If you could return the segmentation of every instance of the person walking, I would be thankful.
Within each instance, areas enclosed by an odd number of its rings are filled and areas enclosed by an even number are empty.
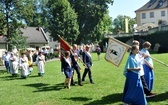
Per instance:
[[[100,60],[101,49],[99,45],[98,45],[96,49],[97,57],[98,55],[98,60]]]
[[[21,78],[26,79],[28,75],[29,71],[28,70],[28,59],[26,55],[24,54],[26,53],[22,53],[20,58],[19,63],[21,71]]]
[[[139,46],[135,45],[133,45],[131,51],[131,52],[127,60],[127,62],[124,70],[124,74],[126,77],[125,84],[124,88],[123,95],[122,99],[123,105],[127,105],[131,104],[136,105],[147,105],[147,103],[144,93],[142,82],[140,76],[141,67],[139,66],[141,66],[140,62],[136,59],[136,55],[138,54],[139,50]]]
[[[73,71],[72,66],[72,62],[70,56],[70,52],[69,51],[65,51],[65,55],[61,60],[61,70],[62,72],[65,76],[64,88],[66,88],[70,89],[71,81],[71,79]]]
[[[78,84],[79,86],[83,86],[83,84],[81,82],[81,75],[80,71],[81,69],[78,63],[78,61],[80,58],[79,57],[79,53],[78,46],[75,44],[73,44],[73,48],[71,52],[72,66],[72,67],[74,70],[73,71],[76,71],[78,80]],[[74,77],[74,72],[73,73],[71,80],[71,85],[75,85],[73,77]]]
[[[146,83],[144,75],[145,75],[143,67],[143,63],[144,59],[145,58],[149,55],[147,55],[143,53],[139,53],[137,54],[136,55],[136,60],[140,62],[141,71],[140,72],[140,77],[143,85],[144,93],[145,93],[147,98],[150,98],[156,96],[156,94],[151,92],[148,88],[147,83]],[[132,42],[132,45],[136,45],[139,46],[140,45],[139,41],[135,40]]]
[[[8,51],[4,51],[6,52],[2,55],[2,62],[6,69],[7,73],[10,73],[10,55]]]
[[[36,59],[36,64],[38,68],[38,76],[44,76],[45,70],[45,57],[42,52],[39,52],[39,54]]]
[[[85,69],[82,77],[82,81],[85,81],[86,74],[88,73],[89,79],[90,79],[90,83],[94,84],[93,80],[92,79],[92,75],[91,66],[93,65],[92,62],[92,58],[90,53],[89,50],[90,47],[87,45],[85,47],[85,51],[83,53],[83,57],[82,55],[83,62],[85,66]]]
[[[144,59],[143,65],[144,72],[144,74],[145,72],[144,77],[149,90],[152,91],[153,87],[154,79],[154,72],[153,68],[154,70],[153,63],[153,62],[151,58],[150,59],[150,54],[148,50],[149,50],[151,46],[150,42],[146,41],[143,43],[143,47],[140,52],[141,53],[142,53],[148,56],[145,58]]]
[[[9,59],[10,59],[10,73],[13,75],[11,76],[17,77],[18,75],[18,60],[16,56],[15,56],[13,52],[11,52],[11,55]]]

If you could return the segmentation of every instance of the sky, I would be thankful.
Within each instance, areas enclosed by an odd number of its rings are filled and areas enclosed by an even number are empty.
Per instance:
[[[138,9],[147,3],[149,0],[114,0],[114,1],[113,5],[109,7],[109,12],[110,18],[111,16],[113,20],[114,19],[119,15],[124,15],[132,17],[130,18],[135,18],[136,15],[134,11]]]

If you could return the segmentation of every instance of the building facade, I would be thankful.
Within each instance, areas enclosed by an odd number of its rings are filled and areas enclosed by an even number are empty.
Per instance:
[[[151,0],[149,1],[143,6],[135,11],[136,15],[137,26],[140,26],[147,23],[153,23],[159,26],[159,25],[164,26],[164,25],[168,25],[168,0]]]

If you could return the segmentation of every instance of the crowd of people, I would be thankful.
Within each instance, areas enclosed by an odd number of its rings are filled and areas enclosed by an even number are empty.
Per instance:
[[[131,51],[126,63],[124,71],[124,76],[126,77],[125,84],[123,91],[123,94],[122,101],[124,105],[131,105],[129,104],[138,105],[146,105],[147,103],[146,98],[154,97],[157,93],[152,93],[154,80],[154,70],[153,62],[150,56],[149,50],[151,46],[150,42],[146,41],[143,43],[143,47],[140,51],[140,43],[136,40],[135,39],[132,43]],[[92,57],[90,53],[90,47],[89,45],[85,45],[81,48],[82,47],[79,48],[77,44],[73,44],[73,48],[69,51],[65,51],[63,56],[61,60],[61,71],[65,76],[64,88],[66,88],[70,89],[72,85],[76,85],[74,81],[74,75],[75,71],[77,74],[78,84],[79,86],[83,86],[82,82],[84,82],[86,78],[87,73],[91,84],[95,84],[94,83],[92,76],[92,72],[91,68],[93,64],[92,61]],[[14,48],[11,52],[5,51],[5,53],[2,58],[4,64],[8,73],[12,74],[13,77],[18,76],[18,70],[20,67],[21,73],[21,78],[27,78],[28,74],[29,76],[33,70],[33,58],[34,56],[36,66],[37,64],[38,72],[38,76],[44,76],[45,70],[44,68],[46,59],[45,51],[41,51],[40,49],[36,49],[36,50],[32,55],[32,51],[27,51],[23,53],[21,53],[21,55],[18,59],[18,52],[15,46]],[[100,56],[101,50],[99,46],[94,50],[96,51],[98,56],[98,60],[100,60]],[[82,62],[83,65],[85,69],[84,70],[83,74],[81,74],[81,68],[78,62]]]
[[[75,85],[74,79],[73,81],[75,70],[77,74],[78,84],[79,86],[83,86],[82,82],[86,81],[85,80],[86,75],[88,74],[89,78],[91,84],[94,84],[92,77],[92,73],[91,69],[92,63],[92,58],[90,52],[89,53],[90,46],[88,45],[83,46],[83,48],[77,48],[79,47],[75,44],[73,44],[73,46],[72,50],[69,51],[65,51],[65,56],[62,58],[61,63],[61,70],[64,75],[65,73],[65,77],[64,88],[69,88],[69,90],[71,85]],[[85,67],[84,72],[82,76],[81,75],[80,71],[81,69],[80,65],[78,63],[79,61],[83,63],[84,67]]]
[[[122,99],[123,105],[147,105],[147,101],[146,98],[156,97],[156,93],[152,93],[154,81],[154,70],[153,62],[150,56],[149,50],[151,46],[150,42],[146,41],[143,43],[143,47],[140,51],[140,45],[139,41],[135,40],[132,43],[131,51],[125,66],[124,72],[125,78],[126,76],[125,85],[123,91],[123,95]],[[91,84],[94,84],[92,76],[92,72],[91,68],[93,64],[92,63],[92,58],[90,52],[89,53],[90,46],[86,45],[84,47],[82,50],[81,57],[80,54],[80,50],[78,49],[76,44],[74,44],[72,50],[68,51],[66,51],[61,63],[62,65],[62,71],[65,76],[64,88],[69,88],[70,90],[70,86],[75,84],[74,83],[73,76],[75,72],[76,71],[78,79],[78,85],[83,86],[82,82],[86,81],[85,80],[87,73]],[[83,64],[85,68],[82,77],[80,71],[80,67],[78,64],[79,59],[82,59]],[[100,60],[100,56],[101,50],[99,46],[97,46],[95,50],[98,56],[98,60]]]
[[[13,51],[8,51],[6,50],[4,54],[2,56],[2,62],[3,64],[6,68],[7,73],[11,74],[13,77],[17,77],[19,73],[19,69],[20,71],[21,78],[27,79],[26,78],[30,75],[31,75],[32,70],[33,72],[33,66],[37,66],[38,72],[38,76],[43,76],[45,72],[45,63],[48,55],[51,59],[53,55],[53,51],[51,52],[46,53],[45,49],[40,49],[38,46],[35,51],[33,50],[27,50],[27,49],[24,51],[18,51],[18,50],[15,45],[12,50]]]

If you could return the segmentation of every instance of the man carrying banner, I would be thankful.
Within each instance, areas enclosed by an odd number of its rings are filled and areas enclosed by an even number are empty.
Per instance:
[[[81,76],[80,71],[81,69],[77,61],[78,61],[79,55],[79,50],[77,49],[77,45],[75,44],[73,44],[73,48],[71,52],[72,66],[73,64],[72,68],[76,71],[78,79],[78,84],[79,86],[83,86],[81,82]],[[72,75],[71,81],[71,85],[75,85],[73,78],[73,77]],[[74,75],[74,72],[73,73]]]

